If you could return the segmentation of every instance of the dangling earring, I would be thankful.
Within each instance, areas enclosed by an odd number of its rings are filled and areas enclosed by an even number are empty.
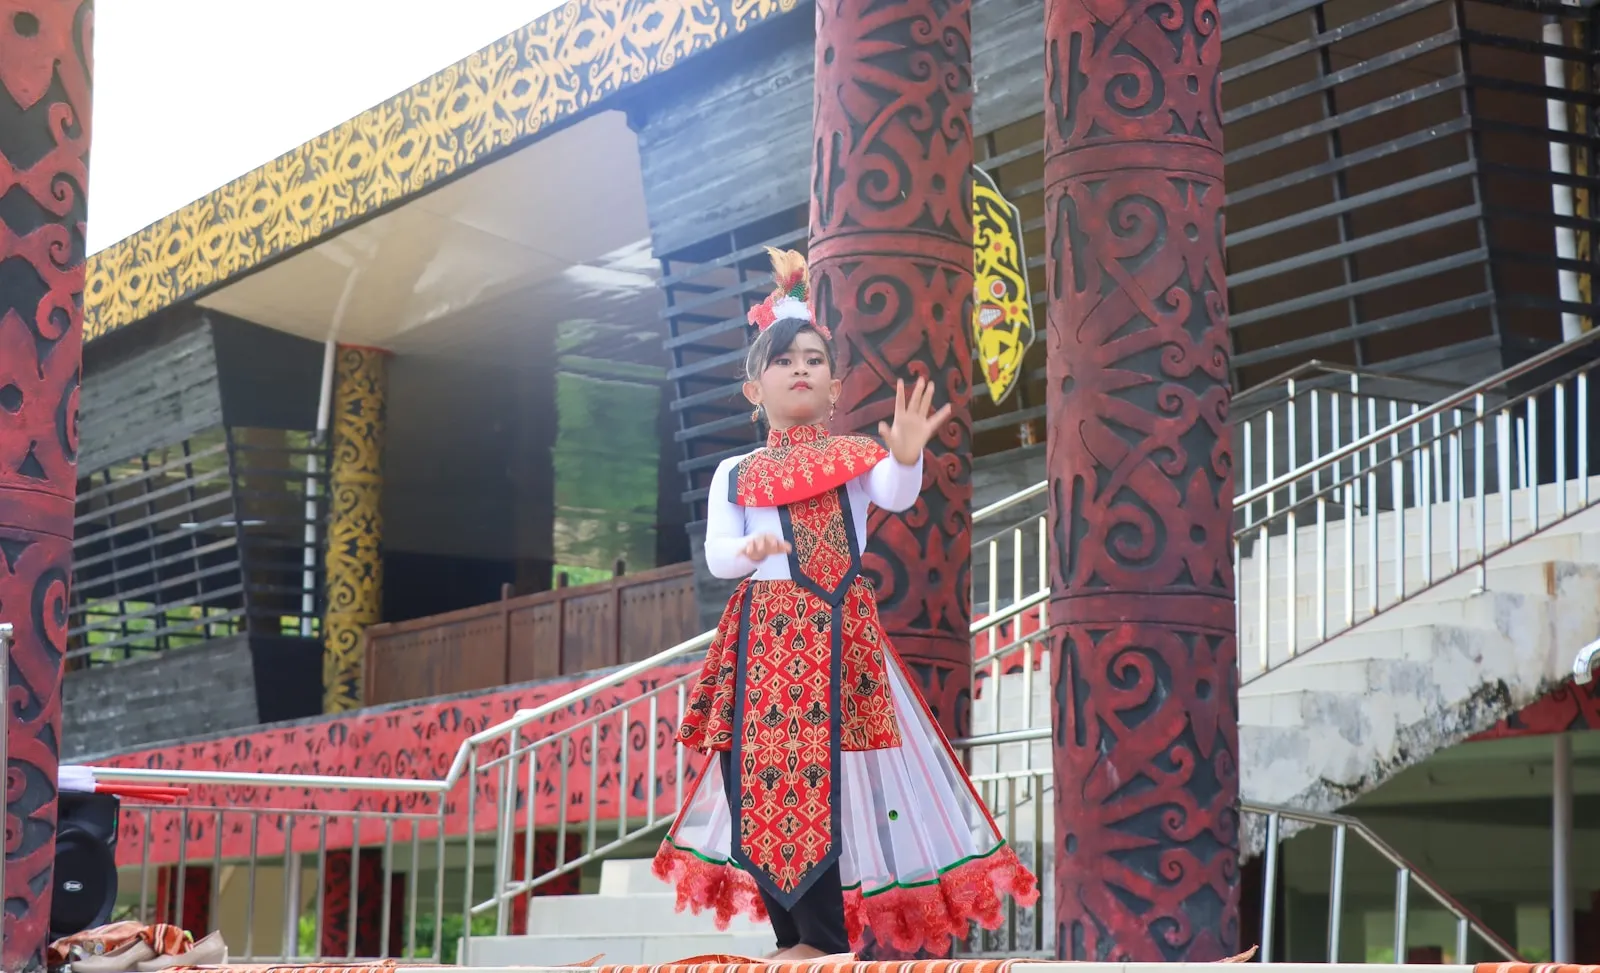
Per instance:
[[[828,417],[829,421],[833,419],[836,411],[836,403],[831,401],[830,402],[830,411]]]
[[[750,414],[750,422],[753,424],[759,424],[761,414],[761,410],[759,406],[755,407]]]

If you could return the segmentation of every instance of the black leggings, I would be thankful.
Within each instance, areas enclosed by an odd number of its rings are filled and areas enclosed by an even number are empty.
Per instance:
[[[836,861],[822,873],[791,909],[785,909],[763,888],[758,887],[769,915],[778,949],[786,949],[803,944],[829,955],[849,952],[840,866]],[[737,796],[733,792],[732,755],[726,750],[722,755],[722,769],[731,807],[736,806]]]

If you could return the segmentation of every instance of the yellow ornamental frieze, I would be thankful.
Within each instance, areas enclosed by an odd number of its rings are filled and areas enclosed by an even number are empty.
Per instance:
[[[88,259],[84,337],[90,340],[241,275],[272,259],[314,242],[355,219],[369,216],[595,105],[607,97],[759,23],[795,8],[800,0],[574,0],[473,55]]]

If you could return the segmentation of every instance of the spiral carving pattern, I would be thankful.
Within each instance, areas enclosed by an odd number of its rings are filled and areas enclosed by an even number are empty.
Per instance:
[[[971,426],[969,405],[972,359],[966,331],[973,301],[970,1],[938,0],[867,4],[845,0],[823,0],[817,4],[813,182],[809,247],[816,314],[834,333],[844,385],[834,421],[835,432],[875,435],[879,422],[892,419],[896,380],[929,379],[955,412],[928,447],[923,495],[912,509],[896,516],[873,510],[862,564],[875,588],[883,624],[947,733],[964,736],[970,697]]]
[[[382,497],[387,377],[387,353],[381,350],[341,345],[336,356],[326,556],[326,607],[324,617],[324,712],[333,713],[357,709],[363,705],[361,679],[364,666],[363,631],[382,618]]]
[[[1209,961],[1233,954],[1239,937],[1237,677],[1231,550],[1232,482],[1220,96],[1221,35],[1216,0],[1046,0],[1046,176],[1051,627],[1053,659],[1057,949],[1062,958],[1097,961]]]
[[[0,957],[6,971],[42,969],[47,942],[57,807],[56,781],[77,459],[77,406],[81,367],[87,168],[90,134],[92,4],[83,0],[12,0],[0,16],[0,620],[15,626],[2,718],[7,721],[9,752],[5,770],[5,879]]]

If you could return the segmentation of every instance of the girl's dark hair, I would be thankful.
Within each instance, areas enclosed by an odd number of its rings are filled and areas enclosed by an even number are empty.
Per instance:
[[[812,323],[800,318],[785,318],[775,322],[765,330],[758,333],[747,354],[746,373],[748,381],[756,381],[776,357],[787,351],[794,343],[800,333],[807,332],[821,336]],[[830,342],[824,338],[822,342],[830,372],[834,370],[835,362],[834,353]]]

